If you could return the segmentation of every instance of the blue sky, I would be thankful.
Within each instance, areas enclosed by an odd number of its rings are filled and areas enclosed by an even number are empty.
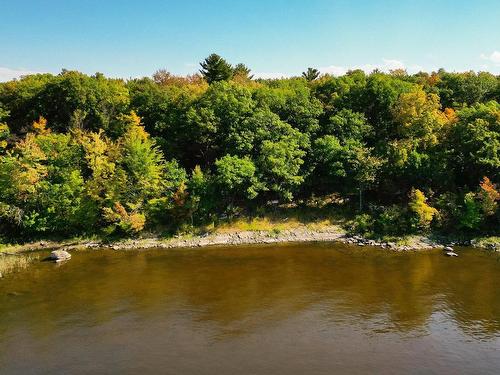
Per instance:
[[[450,71],[487,70],[500,75],[500,0],[300,0],[147,0],[137,1],[119,0],[0,0],[0,81],[28,72],[59,72],[62,68],[79,70],[91,74],[98,71],[107,75],[126,78],[150,75],[161,67],[177,74],[194,73],[198,68],[198,62],[212,52],[220,54],[232,63],[245,62],[258,76],[269,77],[299,74],[309,66],[319,68],[323,71],[339,74],[350,68],[372,69],[376,67],[384,70],[403,67],[412,72],[419,70],[431,71],[443,67]]]

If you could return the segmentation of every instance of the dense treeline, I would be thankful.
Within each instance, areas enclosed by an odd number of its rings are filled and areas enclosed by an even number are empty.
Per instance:
[[[241,63],[233,67],[217,55],[212,55],[202,62],[200,74],[180,78],[162,70],[147,78],[129,80],[109,79],[100,74],[89,76],[73,71],[64,71],[58,75],[39,74],[0,84],[0,230],[2,236],[67,235],[86,233],[133,234],[145,229],[173,231],[180,227],[210,222],[221,216],[254,211],[271,201],[296,202],[315,196],[338,194],[353,211],[359,211],[352,226],[356,231],[395,234],[430,230],[491,234],[500,232],[500,217],[498,184],[500,179],[500,77],[487,73],[450,73],[443,71],[410,75],[403,71],[365,73],[357,69],[339,77],[323,75],[311,67],[301,77],[273,80],[253,79],[249,68]]]

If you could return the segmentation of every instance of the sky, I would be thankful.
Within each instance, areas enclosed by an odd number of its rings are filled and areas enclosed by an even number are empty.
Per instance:
[[[132,78],[152,75],[157,70],[163,68],[175,74],[184,75],[196,72],[200,61],[211,53],[218,53],[232,63],[244,62],[257,77],[275,77],[297,75],[312,66],[325,73],[342,74],[349,69],[358,68],[370,71],[376,68],[383,70],[403,68],[409,72],[437,70],[442,67],[450,71],[480,70],[500,74],[500,0],[220,0],[17,0],[0,0],[0,82],[34,72],[57,73],[64,69],[81,71],[88,74],[99,72],[112,77]]]

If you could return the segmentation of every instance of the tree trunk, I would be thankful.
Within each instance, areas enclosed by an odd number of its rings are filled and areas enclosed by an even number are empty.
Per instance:
[[[363,208],[362,193],[362,189],[363,188],[359,187],[359,211],[362,212]]]

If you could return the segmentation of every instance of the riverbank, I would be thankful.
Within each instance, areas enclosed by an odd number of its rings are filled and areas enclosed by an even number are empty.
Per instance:
[[[167,249],[174,248],[201,247],[221,245],[227,246],[249,244],[264,244],[294,242],[339,241],[346,237],[344,232],[339,226],[327,226],[321,229],[296,228],[284,230],[237,230],[209,233],[180,235],[169,238],[150,236],[140,238],[109,241],[97,239],[78,239],[63,241],[39,241],[16,245],[7,245],[0,249],[0,253],[13,254],[49,249],[81,250],[95,248],[111,248],[117,250],[124,250],[158,248],[163,248]]]
[[[491,249],[500,251],[500,238],[496,237],[478,239],[464,242],[458,241],[451,238],[432,238],[424,236],[411,236],[379,240],[371,239],[356,235],[350,236],[339,225],[323,225],[319,227],[298,226],[290,229],[282,229],[278,227],[268,230],[251,230],[225,229],[220,231],[208,232],[196,235],[189,234],[176,236],[169,238],[163,238],[152,235],[134,239],[123,239],[110,242],[102,239],[77,239],[62,241],[39,241],[16,245],[4,245],[0,250],[0,254],[11,254],[23,253],[47,249],[82,250],[96,248],[111,248],[115,250],[126,250],[160,248],[168,249],[175,248],[191,248],[211,246],[230,246],[254,244],[265,244],[303,242],[338,242],[360,246],[367,246],[378,247],[396,251],[412,251],[436,248],[442,248],[446,246],[472,246]]]

